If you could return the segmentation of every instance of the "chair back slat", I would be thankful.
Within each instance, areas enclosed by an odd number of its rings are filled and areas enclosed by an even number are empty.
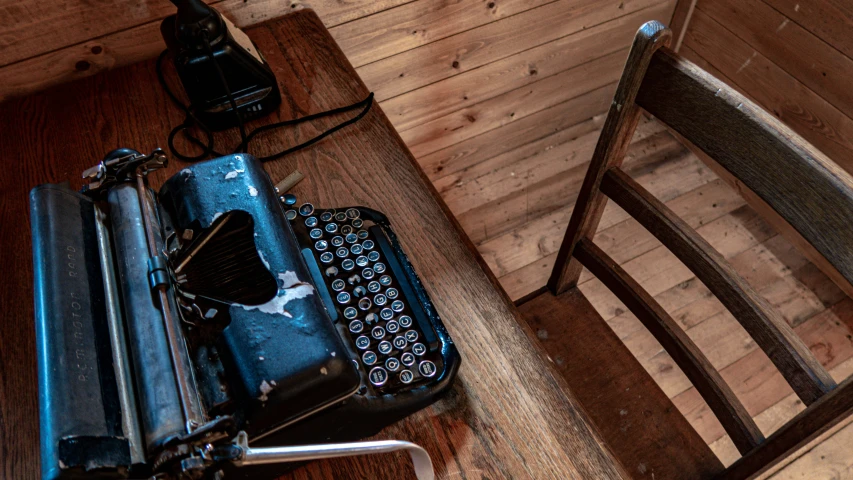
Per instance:
[[[853,178],[774,117],[719,80],[668,50],[662,48],[653,57],[636,98],[637,104],[701,149],[772,208],[827,260],[849,282],[853,282]]]
[[[789,325],[728,263],[720,254],[686,223],[629,176],[616,167],[606,172],[601,183],[601,191],[614,201],[656,237],[697,276],[733,315],[773,362],[806,406],[813,403],[821,396],[835,387],[835,382]]]
[[[692,383],[714,413],[739,451],[744,455],[765,440],[760,430],[742,404],[713,366],[690,338],[652,296],[647,293],[629,274],[592,241],[585,239],[579,242],[575,249],[575,257],[618,297],[655,337]]]

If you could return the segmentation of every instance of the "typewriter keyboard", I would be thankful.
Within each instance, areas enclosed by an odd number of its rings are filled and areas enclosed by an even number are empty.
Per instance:
[[[317,283],[320,276],[327,290],[321,293],[333,319],[346,331],[360,359],[360,366],[373,388],[381,391],[396,390],[426,382],[437,376],[442,366],[438,339],[418,299],[401,262],[381,227],[368,219],[362,218],[362,212],[354,207],[344,210],[320,210],[307,203],[296,209],[286,211],[286,215],[303,247],[302,251]]]

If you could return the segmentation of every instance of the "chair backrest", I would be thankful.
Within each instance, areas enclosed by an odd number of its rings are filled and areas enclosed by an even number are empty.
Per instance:
[[[784,221],[795,242],[838,283],[853,283],[853,178],[776,119],[736,91],[668,49],[672,32],[658,22],[648,22],[638,31],[574,209],[548,285],[555,295],[574,287],[585,265],[644,323],[696,387],[743,456],[725,472],[727,477],[742,478],[759,473],[838,421],[853,408],[853,385],[849,379],[839,386],[781,316],[708,243],[674,213],[619,168],[643,109],[652,114],[688,143],[702,151],[718,172],[736,182],[740,190]],[[668,247],[714,293],[767,355],[808,408],[767,439],[708,360],[678,325],[642,287],[592,242],[608,197],[614,201]]]

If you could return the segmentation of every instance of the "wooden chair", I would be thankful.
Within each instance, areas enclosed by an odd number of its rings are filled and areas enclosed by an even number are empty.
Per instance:
[[[547,287],[519,304],[531,327],[546,329],[549,339],[543,342],[551,357],[562,359],[562,369],[572,388],[627,471],[645,478],[689,478],[747,478],[761,473],[835,424],[853,410],[853,387],[849,378],[838,386],[783,318],[696,232],[619,168],[642,111],[647,111],[716,162],[718,170],[788,223],[798,245],[836,280],[853,282],[853,179],[789,129],[734,90],[668,49],[671,32],[658,22],[648,22],[638,31],[576,204]],[[700,350],[654,299],[592,240],[609,197],[670,249],[723,303],[775,365],[807,408],[766,439],[735,395]],[[576,287],[583,266],[590,270],[635,314],[685,373],[722,424],[743,457],[726,469]]]

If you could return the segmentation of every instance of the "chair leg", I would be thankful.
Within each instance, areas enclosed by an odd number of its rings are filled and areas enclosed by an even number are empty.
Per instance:
[[[672,32],[658,21],[651,21],[644,24],[637,32],[625,67],[581,189],[569,224],[562,242],[548,285],[549,290],[556,295],[562,293],[575,286],[583,267],[572,257],[575,246],[580,239],[592,237],[598,226],[607,200],[600,191],[599,186],[604,173],[612,167],[621,165],[639,119],[640,109],[635,103],[635,99],[652,57],[659,48],[670,45]]]

